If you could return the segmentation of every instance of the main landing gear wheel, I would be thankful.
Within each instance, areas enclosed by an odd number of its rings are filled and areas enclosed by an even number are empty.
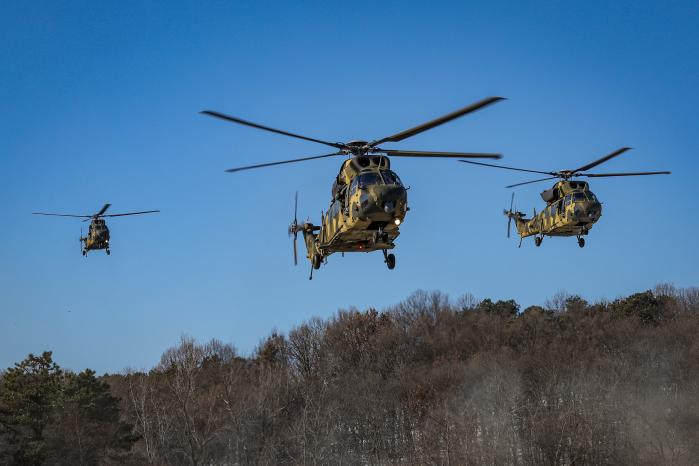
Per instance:
[[[577,239],[579,247],[582,248],[585,246],[585,239],[581,237],[577,237],[579,238]]]
[[[86,250],[82,250],[82,255],[85,256],[87,255],[87,251]]]
[[[385,261],[389,270],[393,270],[395,267],[396,263],[396,259],[394,254],[388,254],[386,250],[383,250]]]
[[[322,259],[320,255],[318,254],[313,255],[312,264],[313,269],[317,270],[320,268]]]
[[[106,254],[109,255],[110,255],[110,250],[108,249],[106,249]]]
[[[534,239],[536,247],[539,247],[541,245],[543,238],[541,237],[535,237],[535,239]]]

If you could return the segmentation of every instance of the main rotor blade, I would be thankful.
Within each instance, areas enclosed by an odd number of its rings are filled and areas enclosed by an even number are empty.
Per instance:
[[[31,214],[35,215],[54,216],[70,217],[81,218],[88,218],[88,219],[92,217],[92,215],[84,215],[64,214],[48,213],[38,212],[34,212]]]
[[[248,166],[233,168],[224,171],[231,173],[246,170],[265,167],[278,165],[298,162],[317,159],[335,156],[340,155],[344,155],[340,152],[333,153],[317,156],[308,157],[275,162],[266,163]]]
[[[558,178],[560,178],[556,176],[552,176],[554,177],[551,177],[524,182],[506,186],[506,188],[511,188],[523,185],[539,182]]]
[[[112,204],[106,203],[100,211],[93,216],[97,217],[102,216],[111,205]]]
[[[460,162],[478,165],[486,166],[490,167],[506,169],[510,170],[526,172],[543,174],[554,175],[556,173],[550,172],[540,171],[503,166],[497,165],[478,162],[469,161],[465,160],[459,160]]]
[[[467,114],[478,110],[499,101],[504,100],[504,97],[489,97],[465,107],[443,116],[417,126],[379,140],[372,141],[369,145],[374,146],[386,142],[397,142],[413,136],[443,124]]]
[[[154,213],[161,212],[158,210],[148,210],[150,211],[145,211],[133,212],[116,214],[100,215],[98,216],[101,217],[116,217],[132,215],[146,214],[150,213]]]
[[[455,152],[433,151],[422,151],[400,150],[392,150],[376,149],[377,152],[382,152],[392,156],[405,157],[432,157],[455,158],[477,158],[500,159],[503,155],[494,153],[477,153]]]
[[[584,171],[588,170],[613,158],[631,149],[630,147],[624,147],[595,161],[583,166],[571,171],[574,175],[575,173]]]
[[[334,143],[300,135],[277,129],[265,126],[244,120],[218,112],[209,110],[205,110],[200,113],[224,120],[271,132],[296,138],[304,140],[318,143],[341,149],[345,147],[345,145],[340,143]]]
[[[617,173],[591,174],[581,173],[575,176],[596,177],[607,177],[630,176],[638,176],[651,175],[672,174],[668,171],[659,171],[657,172],[639,172]]]

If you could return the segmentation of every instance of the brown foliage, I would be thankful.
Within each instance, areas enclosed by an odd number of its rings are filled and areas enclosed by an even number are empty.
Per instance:
[[[184,337],[178,346],[165,351],[161,363],[148,373],[131,372],[109,378],[113,393],[122,399],[122,411],[140,439],[130,453],[132,464],[172,465],[225,464],[391,464],[480,465],[596,464],[693,465],[699,461],[699,292],[662,285],[652,292],[639,293],[610,303],[591,304],[579,297],[559,293],[543,307],[533,306],[520,313],[515,301],[477,301],[469,294],[454,305],[441,293],[418,292],[387,311],[341,311],[328,320],[313,319],[283,335],[276,332],[264,339],[251,357],[238,357],[232,347],[216,342],[201,345]]]

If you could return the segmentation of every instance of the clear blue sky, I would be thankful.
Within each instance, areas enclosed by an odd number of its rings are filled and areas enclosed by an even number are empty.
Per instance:
[[[313,316],[329,316],[339,308],[391,306],[417,289],[439,289],[455,297],[467,291],[481,298],[515,299],[523,306],[538,304],[561,289],[593,299],[612,298],[669,281],[681,286],[699,285],[695,183],[698,165],[699,4],[695,2],[406,2],[140,2],[5,2],[0,11],[0,207],[0,367],[6,367],[30,353],[51,349],[62,366],[110,371],[151,366],[182,334],[231,342],[246,354],[273,328],[284,331]],[[593,180],[592,188],[604,203],[604,214],[581,251],[573,239],[546,239],[541,248],[505,239],[506,223],[501,213],[511,193],[502,186],[529,179],[527,175],[470,166],[447,160],[393,159],[393,167],[409,186],[411,209],[398,240],[396,271],[387,271],[380,254],[333,256],[310,283],[306,262],[294,269],[286,229],[291,218],[294,190],[300,191],[300,212],[316,221],[330,199],[330,187],[341,160],[330,159],[231,175],[222,171],[236,165],[326,153],[322,146],[232,125],[197,114],[207,108],[333,141],[383,137],[490,95],[503,95],[510,100],[392,146],[396,148],[503,152],[506,164],[547,170],[573,168],[628,144],[635,149],[605,165],[604,170],[672,170],[673,176]],[[111,220],[112,256],[95,253],[84,259],[79,252],[80,221],[29,215],[33,210],[91,213],[110,201],[113,211],[161,209],[162,214]],[[539,194],[548,184],[519,187],[515,204],[524,211],[542,205]]]

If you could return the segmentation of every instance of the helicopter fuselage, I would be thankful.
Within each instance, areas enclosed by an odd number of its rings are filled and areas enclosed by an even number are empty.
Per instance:
[[[509,213],[515,221],[518,233],[522,238],[535,235],[546,236],[579,236],[587,235],[592,226],[601,218],[602,210],[602,204],[590,190],[587,182],[565,180],[555,184],[553,188],[542,193],[542,198],[547,201],[547,206],[539,214],[535,214],[532,218],[525,218],[524,214],[520,212]]]
[[[83,244],[83,248],[84,252],[94,250],[109,249],[110,233],[103,218],[93,219],[89,227],[87,237],[81,237],[81,241]]]
[[[332,189],[333,197],[327,211],[322,216],[321,225],[317,226],[309,223],[304,224],[304,237],[307,248],[307,256],[312,263],[315,257],[322,259],[336,252],[369,252],[379,250],[385,251],[396,247],[394,242],[400,233],[399,227],[403,222],[408,210],[407,201],[407,191],[395,172],[390,169],[390,162],[387,156],[358,156],[344,162]]]

